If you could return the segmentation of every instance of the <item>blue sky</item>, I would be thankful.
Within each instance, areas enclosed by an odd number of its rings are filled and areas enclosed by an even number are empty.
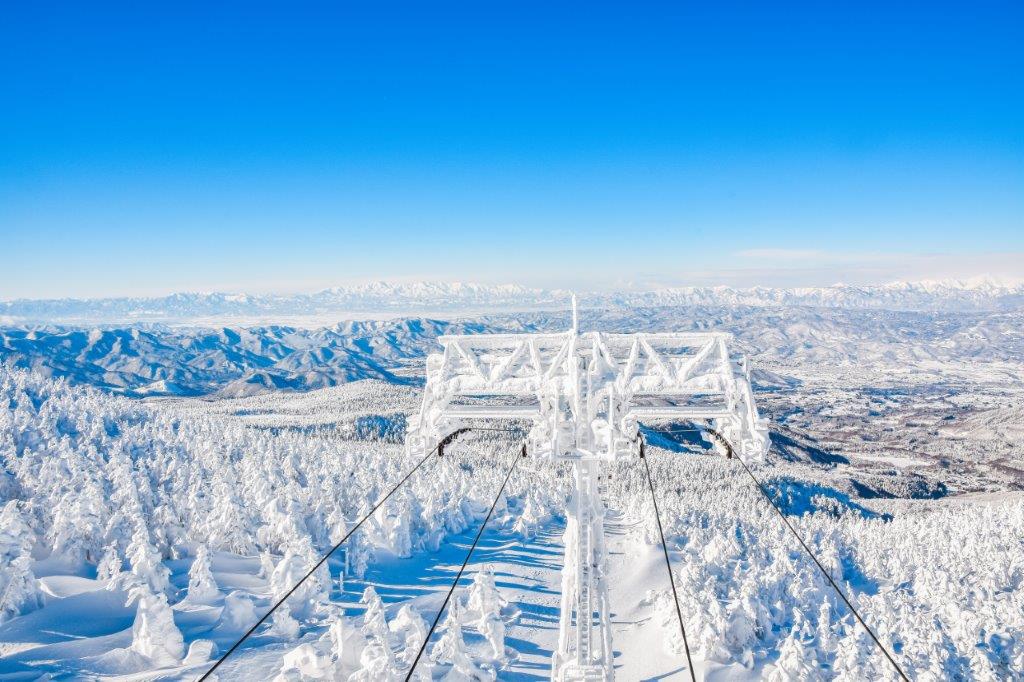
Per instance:
[[[1024,276],[1024,11],[1022,3],[415,3],[39,3],[7,4],[0,32],[0,298],[153,294],[184,290],[297,291],[368,280],[446,279],[600,288],[670,284],[810,285],[978,275]]]

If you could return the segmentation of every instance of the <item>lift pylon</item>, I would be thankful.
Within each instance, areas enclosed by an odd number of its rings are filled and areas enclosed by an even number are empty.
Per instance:
[[[759,417],[752,397],[746,360],[729,355],[730,333],[579,333],[574,297],[572,329],[561,333],[460,335],[439,337],[442,352],[428,355],[422,406],[410,422],[406,445],[413,454],[425,452],[447,434],[494,419],[523,420],[529,424],[527,441],[531,456],[572,463],[576,490],[568,504],[559,646],[552,663],[552,681],[614,679],[606,584],[603,521],[605,510],[598,485],[601,463],[637,456],[639,423],[707,421],[733,445],[735,454],[747,462],[763,459],[769,447],[767,423]]]

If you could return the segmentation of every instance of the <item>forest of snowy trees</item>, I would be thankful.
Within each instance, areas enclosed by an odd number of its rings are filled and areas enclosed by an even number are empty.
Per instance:
[[[19,370],[0,368],[0,501],[0,670],[91,675],[154,671],[187,677],[201,672],[263,614],[410,466],[401,447],[380,434],[260,428],[223,415],[131,401]],[[872,509],[830,490],[800,466],[773,459],[760,470],[797,525],[913,680],[1018,679],[1024,669],[1024,505],[1019,496]],[[675,445],[673,451],[651,448],[650,459],[691,646],[703,666],[724,665],[779,680],[814,679],[814,670],[842,680],[895,679],[892,670],[735,463]],[[363,576],[383,557],[433,555],[453,536],[476,528],[498,490],[514,440],[494,434],[468,439],[411,481],[280,609],[251,646],[275,645],[272,668],[278,679],[402,680],[440,604],[435,596],[386,602]],[[476,566],[458,590],[416,671],[420,679],[494,679],[520,655],[505,637],[520,612],[504,595],[492,567]],[[491,523],[524,540],[545,529],[561,527],[568,471],[527,459],[512,478]],[[633,523],[628,542],[642,552],[658,543],[649,491],[636,461],[611,466],[606,503]],[[667,653],[682,651],[668,582],[658,582],[647,593]],[[32,639],[52,619],[64,620],[63,635]]]

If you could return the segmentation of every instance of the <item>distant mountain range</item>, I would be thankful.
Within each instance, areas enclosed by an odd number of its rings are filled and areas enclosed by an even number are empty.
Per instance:
[[[300,391],[333,386],[361,379],[376,379],[392,383],[417,383],[421,380],[425,355],[438,349],[439,335],[499,332],[565,331],[571,323],[566,310],[508,313],[449,321],[422,318],[352,321],[319,328],[275,325],[225,326],[215,329],[155,324],[81,327],[31,325],[0,327],[0,362],[131,396],[242,396],[277,390]],[[837,308],[676,305],[672,306],[587,308],[580,314],[580,328],[613,332],[726,330],[736,336],[736,350],[748,355],[756,368],[755,381],[762,387],[785,387],[795,380],[785,375],[803,366],[820,373],[826,368],[855,372],[876,366],[888,371],[927,361],[936,364],[1016,363],[1024,353],[1024,337],[1020,333],[1024,312],[968,313],[847,310]]]
[[[140,322],[217,325],[218,321],[251,324],[275,322],[294,323],[305,320],[315,327],[349,317],[428,314],[460,312],[497,312],[566,309],[570,292],[519,286],[432,282],[392,284],[382,282],[349,287],[339,287],[308,294],[266,295],[219,293],[180,293],[158,298],[134,298],[19,300],[0,302],[0,324],[129,324]],[[835,285],[830,287],[782,288],[685,287],[605,293],[580,292],[580,307],[653,307],[686,305],[801,306],[856,309],[882,309],[908,311],[1003,311],[1024,309],[1024,283],[984,279],[961,281],[899,282],[876,286]]]
[[[0,360],[50,376],[62,377],[131,396],[200,395],[215,393],[228,396],[249,395],[269,390],[306,390],[336,385],[362,379],[378,379],[394,383],[412,383],[419,374],[417,363],[439,335],[446,333],[472,333],[484,330],[481,324],[408,319],[385,322],[355,322],[314,330],[276,326],[209,330],[180,330],[160,326],[78,329],[0,328]]]

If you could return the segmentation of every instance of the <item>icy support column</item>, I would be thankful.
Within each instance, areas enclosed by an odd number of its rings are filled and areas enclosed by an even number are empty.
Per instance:
[[[592,503],[592,533],[594,540],[594,547],[592,555],[593,566],[594,600],[598,614],[597,628],[594,637],[600,649],[594,662],[603,668],[605,680],[613,680],[613,654],[611,640],[611,615],[608,603],[607,583],[605,577],[607,570],[607,556],[604,531],[605,508],[599,487],[600,462],[594,462],[591,480],[593,488]]]
[[[578,520],[575,498],[567,509],[567,522],[563,537],[564,553],[560,607],[560,615],[558,647],[553,657],[552,666],[552,679],[556,681],[558,671],[569,659],[574,648],[574,642],[572,638],[572,616],[576,599],[576,568],[578,564]]]
[[[565,682],[579,680],[612,680],[612,662],[606,586],[604,581],[605,555],[603,532],[604,509],[597,483],[600,463],[592,459],[578,459],[574,464],[576,491],[570,508],[572,515],[566,529],[566,559],[563,570],[563,593],[558,653],[553,658],[552,681]]]

